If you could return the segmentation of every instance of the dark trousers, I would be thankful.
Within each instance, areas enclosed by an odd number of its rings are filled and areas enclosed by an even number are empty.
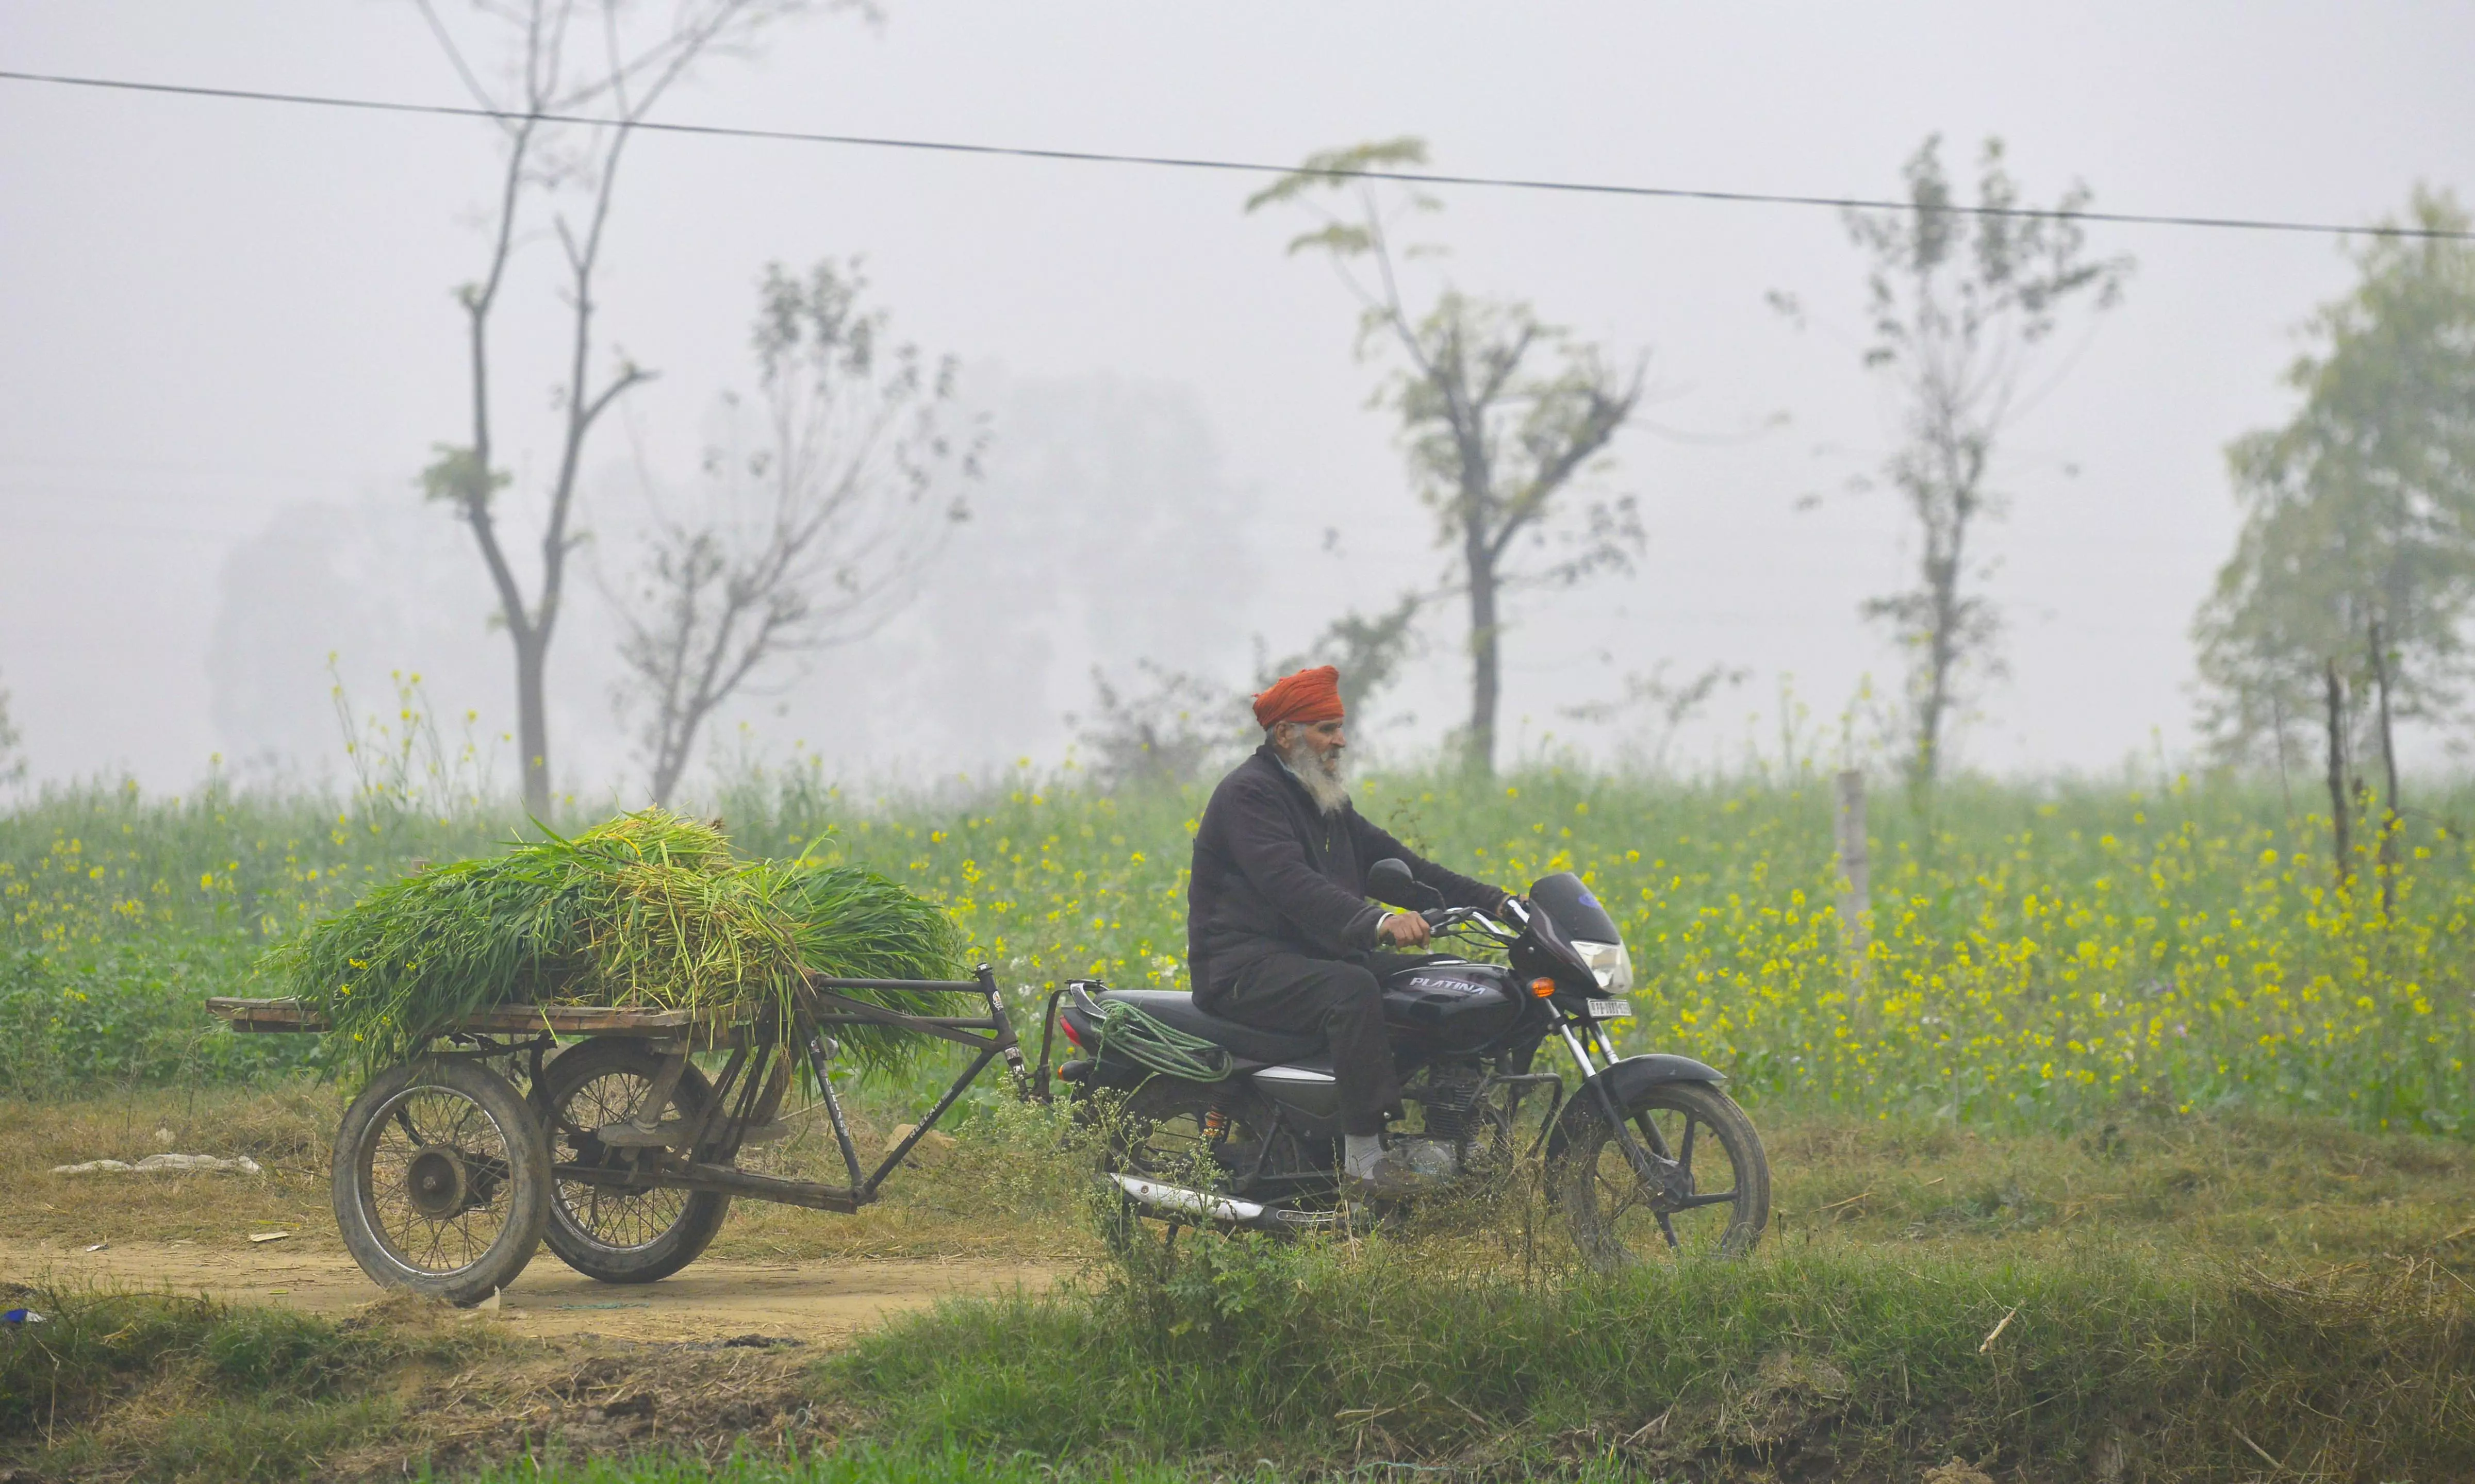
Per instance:
[[[1378,980],[1395,970],[1434,961],[1434,955],[1370,953],[1349,961],[1288,953],[1275,953],[1244,964],[1195,997],[1198,1007],[1209,1013],[1265,1029],[1324,1035],[1337,1084],[1342,1132],[1352,1135],[1380,1134],[1400,1102],[1400,1089],[1382,1012]]]

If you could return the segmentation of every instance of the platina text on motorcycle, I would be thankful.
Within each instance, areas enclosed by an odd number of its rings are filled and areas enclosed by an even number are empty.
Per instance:
[[[1502,951],[1505,963],[1449,957],[1390,972],[1380,990],[1406,1107],[1385,1138],[1416,1169],[1463,1182],[1504,1175],[1524,1158],[1543,1158],[1544,1188],[1583,1258],[1605,1269],[1673,1251],[1742,1253],[1757,1243],[1769,1215],[1769,1172],[1757,1133],[1714,1069],[1681,1055],[1615,1056],[1608,1023],[1630,1015],[1631,961],[1611,917],[1576,875],[1556,872],[1507,903],[1500,921],[1473,909],[1424,908],[1436,943]],[[1320,1037],[1261,1029],[1203,1013],[1184,992],[1115,990],[1083,980],[1067,985],[1060,1022],[1078,1055],[1058,1070],[1087,1107],[1109,1108],[1105,1179],[1115,1188],[1121,1235],[1153,1224],[1302,1232],[1335,1228],[1352,1219],[1338,1176],[1339,1097]],[[1368,894],[1399,907],[1441,901],[1397,860],[1369,868]],[[1574,1080],[1547,1068],[1569,1058]]]

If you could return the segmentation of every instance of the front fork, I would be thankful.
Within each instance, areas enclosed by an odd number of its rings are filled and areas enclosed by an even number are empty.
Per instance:
[[[1593,1088],[1601,1110],[1615,1134],[1628,1163],[1646,1188],[1657,1190],[1670,1200],[1691,1193],[1684,1185],[1690,1180],[1690,1171],[1682,1169],[1667,1149],[1654,1125],[1645,1119],[1640,1131],[1650,1143],[1646,1150],[1615,1101],[1600,1066],[1592,1059],[1590,1045],[1594,1045],[1611,1067],[1617,1058],[1594,1023],[1589,1026],[1589,1045],[1575,1033],[1571,1018],[1558,1014],[1557,1032],[1584,1079],[1584,1085]]]

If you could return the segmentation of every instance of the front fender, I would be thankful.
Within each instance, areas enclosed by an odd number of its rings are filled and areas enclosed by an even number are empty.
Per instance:
[[[1545,1151],[1547,1159],[1553,1162],[1570,1142],[1577,1119],[1600,1115],[1601,1108],[1599,1090],[1603,1085],[1619,1108],[1628,1105],[1632,1096],[1656,1084],[1685,1082],[1719,1083],[1728,1081],[1723,1073],[1696,1059],[1673,1054],[1646,1054],[1620,1059],[1584,1083],[1564,1105]]]

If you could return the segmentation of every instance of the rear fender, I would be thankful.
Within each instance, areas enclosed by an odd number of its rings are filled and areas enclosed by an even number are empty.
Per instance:
[[[1673,1054],[1647,1054],[1620,1059],[1584,1083],[1564,1105],[1546,1148],[1546,1157],[1551,1161],[1559,1156],[1574,1136],[1579,1120],[1601,1115],[1600,1086],[1604,1086],[1619,1108],[1627,1105],[1633,1096],[1655,1085],[1674,1083],[1722,1083],[1728,1080],[1723,1073],[1693,1058]]]

